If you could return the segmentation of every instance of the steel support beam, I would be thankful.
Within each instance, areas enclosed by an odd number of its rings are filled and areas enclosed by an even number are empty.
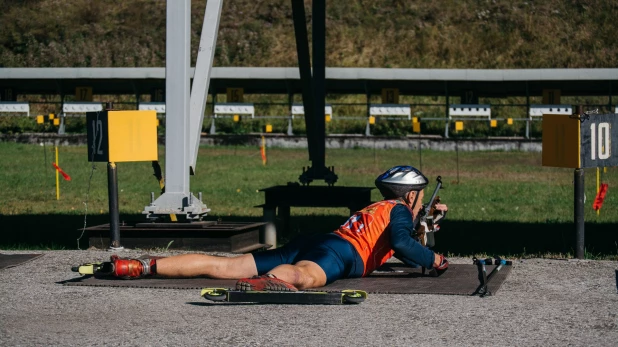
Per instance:
[[[302,87],[302,95],[305,117],[305,121],[310,161],[313,161],[317,153],[313,153],[316,146],[315,141],[315,129],[312,120],[314,113],[315,101],[311,69],[310,57],[308,39],[308,34],[306,26],[306,18],[304,4],[304,0],[292,0],[293,21],[299,69]]]
[[[156,200],[145,208],[144,214],[150,216],[176,214],[186,214],[187,218],[194,219],[209,211],[201,202],[189,192],[190,119],[189,114],[190,86],[190,18],[191,0],[167,0],[166,19],[166,134],[165,141],[166,151],[165,192]]]
[[[325,0],[313,0],[312,5],[312,42],[313,54],[312,58],[313,73],[311,67],[304,4],[304,0],[292,0],[293,17],[300,75],[303,91],[302,91],[309,156],[312,165],[300,175],[299,180],[304,184],[310,184],[314,179],[325,180],[330,186],[338,180],[333,168],[326,168],[325,163],[325,117],[324,113],[325,101],[325,21],[326,11]]]
[[[325,116],[324,112],[325,106],[325,32],[325,21],[326,11],[325,0],[312,0],[312,51],[313,73],[314,107],[311,116],[315,133],[314,147],[313,151],[315,155],[312,160],[312,167],[316,170],[321,170],[325,168]],[[320,179],[325,178],[316,172],[316,178]]]
[[[191,91],[190,102],[190,165],[191,174],[195,174],[202,127],[207,98],[218,31],[223,0],[208,0],[206,6],[195,69]]]

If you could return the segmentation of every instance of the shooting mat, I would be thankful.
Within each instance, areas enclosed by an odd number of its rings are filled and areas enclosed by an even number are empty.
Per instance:
[[[446,272],[441,277],[431,277],[422,275],[421,269],[410,268],[402,264],[387,264],[366,278],[347,279],[339,280],[324,287],[311,289],[315,291],[335,292],[346,289],[364,290],[369,293],[378,294],[432,294],[455,295],[474,295],[480,284],[477,265],[451,264]],[[103,277],[85,276],[60,282],[62,284],[72,286],[96,286],[171,289],[194,289],[198,290],[205,287],[235,288],[236,280],[223,280],[203,278],[176,279],[164,278],[151,278],[132,280],[124,280],[111,277]],[[511,271],[512,266],[503,266],[490,281],[488,287],[492,294],[496,293]],[[487,274],[491,272],[495,266],[487,266]]]
[[[14,267],[36,258],[42,256],[42,254],[0,254],[0,270],[11,267]]]

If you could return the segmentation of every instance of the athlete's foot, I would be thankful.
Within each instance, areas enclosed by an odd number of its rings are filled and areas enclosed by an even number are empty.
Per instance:
[[[114,267],[113,275],[125,279],[132,279],[141,278],[155,273],[156,259],[125,259],[119,258],[116,254],[111,257],[111,262],[113,263]]]
[[[298,289],[293,285],[277,278],[271,274],[266,274],[261,276],[254,276],[250,278],[246,278],[238,280],[236,284],[236,289],[244,291],[298,291]]]

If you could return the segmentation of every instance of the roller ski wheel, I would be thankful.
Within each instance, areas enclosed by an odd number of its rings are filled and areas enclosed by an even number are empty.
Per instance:
[[[367,297],[367,293],[363,291],[351,290],[346,290],[342,291],[342,299],[344,303],[357,304],[364,302]]]
[[[219,302],[226,301],[227,299],[227,294],[228,290],[227,289],[219,288],[208,288],[203,290],[201,294],[204,298],[212,301]]]

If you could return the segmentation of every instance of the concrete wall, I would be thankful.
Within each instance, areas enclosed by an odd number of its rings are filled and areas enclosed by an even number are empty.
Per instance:
[[[356,135],[331,135],[326,138],[326,148],[348,149],[353,148],[398,149],[418,150],[419,142],[422,149],[429,149],[439,151],[525,151],[542,152],[542,144],[540,139],[506,138],[458,139],[446,139],[439,136],[413,136],[398,138],[381,137]],[[0,134],[0,141],[37,144],[42,143],[64,145],[86,145],[86,134],[59,135],[46,133],[47,134]],[[222,145],[261,146],[261,134],[235,135],[204,135],[201,139],[201,144],[214,146]],[[303,136],[289,136],[281,134],[264,134],[267,147],[292,148],[307,148],[307,139]],[[160,138],[159,143],[164,144],[164,139]]]
[[[326,148],[336,148],[341,149],[356,148],[401,149],[418,150],[419,142],[422,149],[428,149],[440,151],[453,151],[457,150],[464,151],[528,151],[541,152],[542,144],[540,139],[531,140],[520,138],[497,138],[475,139],[447,139],[437,136],[424,136],[420,137],[414,136],[399,138],[395,138],[354,135],[331,135],[326,138]],[[248,145],[261,146],[261,135],[240,135],[232,136],[228,135],[202,136],[201,143],[207,145]],[[307,148],[307,139],[303,136],[291,136],[272,134],[264,135],[267,147],[296,148]]]

